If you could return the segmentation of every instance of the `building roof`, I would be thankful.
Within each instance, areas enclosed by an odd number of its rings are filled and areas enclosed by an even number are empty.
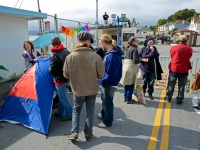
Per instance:
[[[161,25],[158,27],[167,27],[171,24],[169,23]]]
[[[181,29],[183,30],[181,30],[174,31],[179,33],[180,32],[197,32],[192,30],[186,29]]]
[[[47,18],[47,14],[46,13],[42,13],[33,11],[26,10],[14,8],[3,6],[0,5],[0,15],[10,16],[15,17],[21,18],[25,18],[29,20],[41,19],[45,19]]]
[[[194,18],[194,23],[200,23],[200,17],[194,17],[193,20]]]
[[[140,32],[151,32],[153,31],[149,29],[149,28],[145,26],[140,28]]]
[[[171,24],[179,24],[177,25],[183,24],[183,21],[182,20],[178,20],[175,22]],[[186,21],[185,20],[184,25],[189,25],[190,23]]]

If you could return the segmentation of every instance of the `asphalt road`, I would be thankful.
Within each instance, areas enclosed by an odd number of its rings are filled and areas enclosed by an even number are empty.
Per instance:
[[[178,93],[174,93],[172,103],[168,103],[163,100],[166,91],[156,90],[154,96],[155,100],[152,101],[146,98],[147,104],[145,105],[139,103],[133,104],[126,104],[123,100],[123,88],[120,86],[115,95],[114,102],[115,106],[114,113],[114,121],[112,127],[101,129],[94,126],[94,137],[88,142],[85,141],[83,130],[84,130],[85,116],[85,105],[82,109],[80,127],[80,132],[78,141],[72,142],[67,139],[71,128],[71,121],[63,122],[59,121],[59,119],[52,115],[49,130],[49,134],[47,140],[45,135],[42,134],[29,129],[21,125],[16,125],[4,122],[0,122],[0,150],[66,150],[83,150],[87,149],[102,150],[166,150],[200,150],[200,115],[195,112],[192,105],[192,97],[197,96],[187,93],[185,95],[185,99],[182,105],[177,105],[175,98]],[[95,116],[94,125],[102,121],[96,117],[97,113],[101,111],[101,104],[100,93],[98,93],[95,108]],[[157,46],[161,55],[166,57],[169,52],[170,46]],[[72,94],[68,94],[72,104]],[[200,52],[198,52],[194,55],[200,57]],[[57,110],[53,110],[54,113]]]

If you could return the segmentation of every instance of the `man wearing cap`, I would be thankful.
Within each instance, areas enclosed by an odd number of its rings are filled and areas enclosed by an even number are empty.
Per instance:
[[[169,65],[169,75],[168,82],[167,91],[166,95],[165,100],[168,100],[170,103],[174,92],[174,88],[177,80],[178,78],[178,96],[176,97],[177,103],[177,104],[181,104],[184,98],[184,95],[185,87],[187,83],[188,75],[188,71],[192,68],[191,65],[190,60],[192,56],[193,51],[191,47],[186,44],[187,43],[187,39],[186,35],[180,35],[179,39],[180,43],[177,45],[172,47],[170,51],[171,59],[171,61]]]
[[[85,32],[80,32],[77,36],[78,41],[79,45],[75,47],[75,50],[71,54],[66,57],[65,63],[63,69],[63,75],[68,79],[69,79],[71,84],[72,90],[74,94],[74,102],[72,120],[72,124],[71,135],[69,136],[69,140],[75,140],[78,138],[79,130],[79,125],[80,115],[81,109],[85,101],[86,105],[86,118],[85,127],[84,131],[86,140],[89,141],[92,135],[92,130],[94,119],[94,111],[95,105],[96,95],[99,89],[98,80],[96,79],[104,77],[105,69],[102,60],[99,55],[98,55],[93,51],[91,50],[90,45],[90,40],[92,37],[91,33]]]

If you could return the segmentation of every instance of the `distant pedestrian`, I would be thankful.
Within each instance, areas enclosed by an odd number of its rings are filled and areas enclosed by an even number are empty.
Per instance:
[[[139,70],[139,66],[138,65],[140,62],[140,58],[138,50],[138,39],[135,37],[134,37],[129,38],[129,39],[124,52],[124,57],[123,72],[122,77],[120,81],[120,84],[124,85],[124,102],[127,102],[127,104],[132,104],[136,102],[133,99],[132,101],[132,96],[134,89],[134,88],[136,81],[137,75]]]
[[[111,38],[112,37],[106,34],[104,34],[99,38],[99,42],[103,50],[106,52],[103,61],[105,68],[105,74],[103,78],[98,80],[100,81],[99,82],[101,87],[101,91],[102,107],[101,113],[98,113],[98,117],[103,120],[102,122],[97,125],[99,128],[103,128],[112,126],[114,109],[114,105],[113,101],[114,97],[114,94],[117,90],[118,84],[121,78],[122,74],[122,61],[121,57],[122,57],[122,49],[116,46],[116,41]]]
[[[26,70],[23,72],[25,72],[31,68],[37,61],[39,58],[43,58],[45,56],[42,56],[39,52],[34,49],[34,46],[32,42],[30,41],[24,41],[23,46],[24,50],[25,50],[23,54],[22,55],[24,58],[25,62],[25,66]]]
[[[140,56],[141,61],[140,66],[142,77],[142,86],[144,95],[145,95],[147,87],[148,84],[148,91],[150,100],[152,100],[154,99],[152,94],[154,93],[154,83],[156,75],[155,61],[156,57],[158,60],[159,54],[156,47],[152,45],[154,44],[153,38],[150,37],[146,39],[144,43],[144,47],[140,50]]]
[[[188,71],[193,68],[191,66],[190,60],[192,56],[193,51],[191,47],[187,45],[187,36],[185,35],[180,35],[179,40],[181,42],[177,45],[172,47],[170,51],[171,61],[169,65],[169,76],[168,80],[167,91],[165,99],[169,101],[167,102],[171,102],[172,97],[174,92],[174,88],[178,78],[178,96],[176,97],[177,103],[177,104],[181,104],[184,99],[184,95],[185,87],[187,83],[188,77]]]
[[[75,140],[78,138],[79,130],[80,115],[83,104],[86,103],[86,116],[85,127],[84,131],[86,140],[89,141],[93,134],[93,130],[92,130],[94,119],[94,114],[96,95],[99,89],[98,80],[96,79],[104,77],[105,69],[103,65],[102,60],[90,47],[90,40],[92,37],[91,33],[85,32],[80,32],[77,36],[78,41],[79,45],[75,48],[74,52],[67,56],[63,69],[65,77],[70,80],[71,85],[73,93],[74,93],[74,102],[73,111],[72,124],[71,135],[69,136],[69,140]]]
[[[53,54],[51,55],[50,62],[49,72],[52,74],[53,74],[53,78],[58,96],[59,98],[59,104],[57,113],[53,114],[58,117],[59,117],[61,121],[67,121],[72,119],[72,107],[67,94],[67,89],[69,86],[69,80],[64,77],[63,74],[63,69],[65,58],[70,54],[68,50],[62,45],[60,40],[59,37],[54,37],[52,40],[52,44],[53,48],[51,50]],[[64,113],[65,111],[66,115]]]
[[[108,19],[109,17],[105,11],[105,15],[104,13],[103,18],[105,26],[108,26]]]

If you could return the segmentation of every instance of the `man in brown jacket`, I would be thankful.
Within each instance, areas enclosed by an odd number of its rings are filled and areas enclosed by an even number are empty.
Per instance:
[[[65,78],[69,79],[71,84],[72,90],[74,94],[74,102],[72,120],[72,124],[71,135],[69,136],[69,140],[75,140],[78,138],[79,130],[79,121],[81,109],[85,101],[86,105],[86,120],[84,132],[85,132],[85,137],[87,141],[89,141],[92,135],[92,130],[94,119],[94,111],[95,105],[96,95],[99,89],[98,80],[96,79],[105,77],[104,76],[105,70],[102,60],[99,55],[98,55],[89,48],[90,43],[90,39],[92,39],[92,35],[90,33],[86,32],[80,32],[77,36],[78,42],[79,44],[71,54],[67,56],[64,65],[63,70],[63,74]]]

